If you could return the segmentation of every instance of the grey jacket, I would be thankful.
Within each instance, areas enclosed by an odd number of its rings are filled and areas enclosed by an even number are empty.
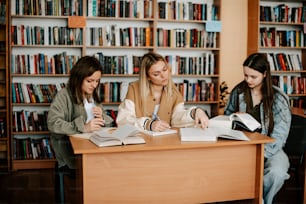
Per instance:
[[[272,156],[284,147],[289,133],[291,122],[291,112],[290,107],[289,100],[288,96],[281,91],[278,87],[274,86],[275,93],[273,106],[272,109],[274,116],[274,128],[269,136],[275,139],[275,142],[271,143],[267,143],[265,146],[265,157],[268,158]],[[229,99],[224,111],[225,116],[235,112],[246,112],[246,104],[244,98],[244,94],[238,92],[238,87],[236,86],[231,92]],[[261,102],[260,109],[260,114],[262,129],[261,133],[267,136],[268,130],[268,121],[266,124],[263,122],[264,114],[263,104]],[[239,103],[239,111],[235,108],[237,103]]]
[[[87,117],[86,111],[83,105],[78,105],[73,103],[70,93],[67,88],[63,88],[54,98],[49,110],[47,124],[48,122],[48,128],[50,132],[50,136],[52,147],[55,153],[57,161],[58,161],[59,167],[66,165],[73,169],[75,168],[75,164],[74,157],[69,139],[67,135],[71,135],[85,132],[85,124]],[[109,116],[103,110],[103,117],[107,126],[113,122],[113,119]],[[103,109],[102,104],[95,104]]]

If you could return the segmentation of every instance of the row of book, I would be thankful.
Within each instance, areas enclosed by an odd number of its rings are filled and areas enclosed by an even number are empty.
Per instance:
[[[103,52],[99,52],[94,54],[94,55],[99,61],[103,68],[103,74],[139,74],[140,67],[140,63],[142,58],[142,56],[134,56],[136,55],[130,56],[126,55],[120,56],[107,56],[102,53]]]
[[[304,98],[302,97],[290,97],[289,101],[290,103],[290,107],[297,107],[302,109],[306,109],[306,102]]]
[[[218,74],[215,71],[215,57],[214,53],[206,52],[201,56],[193,57],[189,56],[171,55],[166,55],[165,58],[172,70],[172,74],[177,75],[209,75]],[[134,55],[132,56],[128,55],[118,56],[107,56],[102,53],[103,52],[99,52],[94,54],[94,55],[100,62],[103,67],[103,74],[139,74],[140,67],[142,59],[142,56],[138,56]]]
[[[160,19],[174,20],[198,20],[202,21],[206,20],[209,21],[214,20],[218,20],[218,8],[214,5],[211,3],[194,3],[190,1],[177,1],[174,0],[170,1],[162,1],[158,2],[158,15]]]
[[[179,83],[175,83],[178,89],[186,102],[212,101],[216,101],[216,97],[215,93],[217,92],[215,83],[211,82],[207,82],[206,80],[199,80],[196,82],[191,82],[188,80],[184,80],[183,82]],[[127,92],[128,86],[128,82],[105,82],[100,84],[100,95],[102,98],[103,102],[119,102],[123,101]]]
[[[289,76],[281,75],[274,75],[272,76],[273,84],[277,86],[287,94],[306,94],[306,77],[294,76],[287,75]]]
[[[17,82],[15,82],[11,84],[12,92],[12,103],[51,103],[53,99],[57,92],[61,90],[64,86],[65,88],[65,83],[45,84],[29,84]]]
[[[22,54],[12,55],[11,64],[11,72],[14,74],[69,74],[71,69],[80,57],[75,55],[67,55],[66,51],[63,52],[50,57],[49,55],[41,53],[33,54]],[[195,57],[188,56],[170,55],[165,56],[166,60],[172,68],[172,74],[181,75],[181,74],[188,75],[206,75],[215,74],[215,58],[214,53],[207,53],[209,52],[203,54],[203,56]],[[142,56],[129,55],[115,56],[105,56],[102,52],[98,52],[93,54],[99,61],[103,68],[103,74],[137,74],[139,73]]]
[[[87,0],[87,16],[92,17],[109,17],[134,18],[153,18],[153,1],[151,0]]]
[[[287,53],[267,53],[267,58],[269,62],[271,71],[299,71],[304,70],[301,61],[300,56],[299,54]]]
[[[150,27],[131,27],[121,28],[117,25],[108,25],[103,27],[87,27],[86,32],[87,40],[86,38],[87,46],[128,46],[132,47],[143,46],[153,46],[153,29]]]
[[[31,137],[23,138],[16,138],[16,136],[13,140],[13,159],[19,160],[36,159],[53,159],[55,158],[54,154],[55,155],[50,143],[50,139],[48,137],[42,138],[35,138]]]
[[[18,111],[14,111],[12,112],[13,118],[13,132],[27,132],[48,131],[47,122],[48,111],[44,111],[42,112],[25,110],[22,110]]]
[[[15,109],[12,113],[13,118],[12,116],[13,124],[12,129],[15,134],[29,132],[27,133],[34,132],[48,131],[47,123],[48,111],[41,111],[41,112],[30,110],[23,110],[15,111]],[[107,114],[108,115],[113,118],[114,122],[116,120],[117,112],[117,110],[108,109],[106,110],[105,110]],[[5,124],[3,122],[3,118],[0,118],[0,137],[4,137],[5,131],[3,128],[5,128]],[[115,126],[115,124],[112,125]]]
[[[306,12],[306,6],[305,5],[297,7],[295,6],[291,6],[283,3],[276,6],[264,5],[266,6],[262,5],[260,7],[260,21],[275,22],[297,23],[301,23],[305,22]]]
[[[83,39],[82,28],[69,28],[66,26],[38,26],[26,25],[20,24],[22,25],[11,25],[11,45],[82,45]]]
[[[188,80],[184,80],[183,83],[176,83],[176,85],[178,89],[182,95],[184,99],[184,101],[189,102],[209,101],[214,101],[216,100],[216,96],[217,90],[216,91],[217,86],[212,82],[208,82],[205,80],[199,80],[196,82],[191,82]]]
[[[201,30],[195,28],[191,29],[173,29],[157,28],[157,45],[161,47],[173,47],[180,48],[178,47],[193,48],[216,48],[217,44],[216,45],[217,32],[208,32],[204,30],[205,29]]]
[[[14,15],[30,15],[51,16],[80,16],[82,15],[83,7],[83,0],[11,0],[11,14]]]
[[[261,27],[260,30],[260,42],[261,46],[266,47],[282,47],[280,46],[287,47],[303,47],[305,46],[304,37],[304,31],[300,30],[278,30],[277,31],[275,27],[266,28],[268,27]]]
[[[103,82],[105,83],[101,83],[99,89],[99,93],[101,97],[103,102],[107,103],[112,102],[119,102],[123,101],[126,95],[128,87],[128,82]]]
[[[47,55],[42,53],[32,54],[20,54],[14,55],[13,53],[11,60],[11,73],[14,74],[69,74],[71,69],[80,57],[81,56],[73,55],[67,55],[67,54],[66,50],[64,52],[50,56]]]
[[[209,75],[218,74],[216,73],[215,72],[215,57],[214,53],[210,53],[208,52],[203,54],[203,56],[194,57],[188,56],[168,55],[164,56],[170,66],[172,67],[172,74],[177,75]]]

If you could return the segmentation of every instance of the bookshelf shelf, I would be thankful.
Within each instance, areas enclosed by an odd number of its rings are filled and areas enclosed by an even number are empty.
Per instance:
[[[199,11],[206,6],[207,12],[199,19],[190,14],[186,19],[182,19],[183,14],[181,9],[180,18],[172,19],[164,19],[159,17],[159,8],[161,0],[151,0],[137,1],[140,5],[144,4],[142,9],[137,8],[137,14],[130,13],[123,17],[123,11],[117,10],[101,9],[103,3],[131,3],[136,1],[96,1],[76,0],[81,2],[80,16],[86,27],[77,27],[80,32],[80,43],[71,45],[50,43],[41,44],[21,43],[10,43],[12,58],[16,60],[26,52],[31,56],[41,52],[49,58],[57,54],[67,51],[67,54],[75,56],[94,55],[102,61],[110,56],[116,62],[122,58],[128,62],[124,65],[124,71],[113,70],[109,71],[107,69],[112,66],[104,61],[105,72],[102,76],[101,83],[101,88],[120,84],[123,88],[138,78],[139,58],[148,51],[155,51],[170,58],[187,58],[190,64],[180,64],[182,70],[187,73],[186,69],[190,66],[194,67],[193,74],[172,73],[175,83],[182,84],[188,81],[188,85],[199,86],[200,83],[207,84],[207,90],[212,96],[204,101],[186,100],[186,106],[196,105],[207,109],[211,116],[217,115],[219,107],[220,40],[220,31],[209,31],[205,31],[207,23],[218,20],[220,21],[221,0],[195,0],[191,2],[179,1],[174,1],[178,8],[189,7]],[[29,15],[18,15],[25,12],[11,9],[10,21],[12,26],[27,26],[31,27],[38,26],[45,26],[45,41],[49,39],[55,26],[70,26],[69,21],[72,20],[71,16]],[[58,74],[49,74],[55,72],[38,73],[32,74],[27,68],[28,74],[19,70],[10,72],[11,84],[26,83],[31,79],[31,84],[42,84],[40,78],[49,83],[56,82],[61,83],[67,80],[69,73]],[[194,32],[190,42],[192,46],[187,46],[187,36],[180,38],[186,45],[165,46],[160,44],[157,32],[160,28],[165,30],[170,29],[172,33],[180,30],[187,33]],[[54,163],[40,164],[41,160],[22,160],[12,159],[12,169],[50,168]],[[50,103],[17,103],[12,100],[10,104],[12,111],[33,110],[33,109],[48,110]],[[42,135],[48,135],[48,131],[26,132],[12,131],[11,141],[12,147],[15,138],[31,136],[32,139]],[[110,99],[104,96],[105,100],[104,105],[108,108],[117,109],[121,99]],[[179,64],[173,61],[171,65],[178,68]],[[165,37],[165,39],[174,41],[174,37]],[[96,6],[90,7],[92,2],[97,2]],[[211,39],[210,45],[203,44]],[[117,5],[109,8],[121,8]],[[174,12],[169,7],[169,13]],[[210,38],[206,37],[210,32]],[[17,38],[17,42],[23,41]],[[98,29],[101,35],[97,34]],[[9,89],[10,93],[14,90]],[[13,118],[10,123],[13,124]],[[23,0],[19,0],[22,4]]]
[[[54,78],[63,77],[67,77],[70,75],[68,74],[11,74],[12,77],[27,77],[25,78],[32,77],[50,77]]]
[[[281,88],[289,96],[290,100],[291,106],[295,107],[306,108],[306,88],[306,54],[305,50],[306,46],[304,30],[304,25],[306,21],[305,16],[306,1],[302,0],[286,1],[264,0],[248,0],[248,54],[255,52],[267,53],[267,55],[269,60],[274,84]]]
[[[14,165],[12,170],[27,169],[46,169],[55,168],[56,162],[56,160],[55,159],[49,160],[51,159],[38,159],[36,160],[16,160],[14,161]]]
[[[137,18],[130,18],[114,17],[92,17],[86,16],[87,20],[95,20],[102,21],[100,20],[115,21],[119,21],[121,22],[128,21],[128,22],[133,21],[146,22],[144,21],[151,22],[152,22],[156,19],[152,18],[145,18],[141,19]]]
[[[28,134],[35,135],[42,135],[49,134],[49,132],[47,131],[27,131],[25,132],[12,132],[12,134],[25,135],[30,135]]]

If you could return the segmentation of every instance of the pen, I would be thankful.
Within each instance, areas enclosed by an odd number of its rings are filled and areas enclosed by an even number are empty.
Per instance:
[[[155,105],[154,110],[152,114],[152,120],[160,120],[159,116],[157,114],[159,107],[159,105]]]

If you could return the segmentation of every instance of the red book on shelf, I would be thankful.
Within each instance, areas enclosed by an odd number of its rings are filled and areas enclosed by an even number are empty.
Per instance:
[[[282,54],[280,53],[279,53],[275,56],[277,56],[278,62],[280,66],[281,70],[282,71],[286,71],[287,69],[286,70],[286,65]]]

